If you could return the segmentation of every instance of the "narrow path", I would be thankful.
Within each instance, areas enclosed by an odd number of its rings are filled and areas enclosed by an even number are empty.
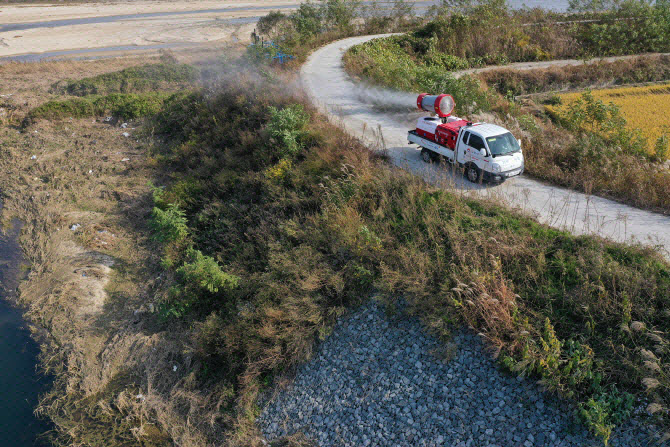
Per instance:
[[[345,72],[342,61],[343,55],[350,47],[384,35],[375,35],[350,38],[332,43],[314,52],[302,68],[301,77],[305,87],[315,104],[349,132],[371,145],[379,145],[382,140],[393,163],[424,178],[434,184],[459,191],[463,194],[492,199],[529,213],[543,223],[579,234],[596,234],[621,242],[637,242],[657,247],[666,257],[670,258],[670,217],[636,208],[595,196],[590,196],[571,190],[550,185],[522,176],[496,186],[474,185],[436,165],[427,165],[420,158],[418,148],[407,145],[406,132],[413,126],[412,117],[405,113],[401,115],[379,112],[369,97],[403,95],[398,93],[370,90],[356,84]],[[407,93],[408,108],[414,104],[415,96]]]

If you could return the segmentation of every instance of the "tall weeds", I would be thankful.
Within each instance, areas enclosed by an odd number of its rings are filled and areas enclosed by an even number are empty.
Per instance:
[[[237,405],[227,416],[231,427],[246,428],[235,435],[236,442],[247,443],[253,434],[254,402],[258,393],[276,378],[310,356],[315,342],[326,335],[336,318],[375,290],[391,301],[402,295],[431,328],[446,337],[450,329],[466,322],[484,334],[505,365],[513,371],[542,379],[547,387],[581,404],[581,419],[605,440],[613,427],[631,413],[633,395],[640,399],[650,384],[639,368],[643,361],[639,349],[655,350],[655,339],[634,335],[633,322],[639,322],[663,340],[670,328],[658,310],[670,305],[670,265],[653,251],[557,231],[490,204],[465,200],[448,192],[434,190],[412,176],[389,168],[354,140],[321,119],[308,105],[245,79],[177,103],[157,117],[156,130],[170,136],[170,144],[155,150],[173,177],[162,198],[168,203],[183,203],[191,246],[239,279],[235,290],[201,291],[199,304],[177,317],[191,322],[199,359],[213,375],[202,377],[201,387],[219,381],[234,382]],[[283,140],[271,136],[292,134],[276,131],[289,123],[302,136]],[[289,119],[299,108],[305,110],[309,121]],[[298,140],[300,150],[277,151],[277,145],[292,146]],[[658,402],[668,402],[661,392]]]

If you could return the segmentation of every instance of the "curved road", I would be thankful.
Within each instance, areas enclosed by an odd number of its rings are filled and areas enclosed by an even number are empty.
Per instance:
[[[301,69],[301,77],[305,87],[312,100],[338,124],[373,147],[385,147],[394,164],[421,176],[432,184],[453,189],[465,194],[492,199],[528,213],[542,222],[578,234],[595,234],[621,242],[638,243],[654,246],[670,259],[670,217],[642,210],[609,200],[546,184],[523,176],[511,179],[498,186],[475,185],[439,166],[425,164],[420,158],[418,148],[408,145],[406,135],[416,115],[381,112],[373,103],[379,101],[406,102],[409,109],[415,102],[415,95],[367,88],[357,85],[345,72],[342,61],[343,55],[350,47],[384,35],[349,38],[332,43],[315,51]]]

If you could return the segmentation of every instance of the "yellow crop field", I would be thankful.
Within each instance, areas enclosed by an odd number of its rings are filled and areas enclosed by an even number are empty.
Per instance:
[[[659,137],[670,130],[670,83],[666,84],[637,87],[627,87],[596,90],[592,90],[593,97],[606,103],[613,103],[620,107],[622,114],[627,122],[627,127],[631,129],[640,129],[647,140],[651,149]],[[560,95],[563,104],[566,105],[579,99],[582,93],[569,93]]]

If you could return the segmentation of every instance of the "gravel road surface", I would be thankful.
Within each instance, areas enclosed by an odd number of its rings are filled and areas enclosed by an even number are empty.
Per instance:
[[[314,52],[302,68],[301,75],[306,90],[316,104],[331,116],[335,122],[371,145],[379,145],[381,135],[393,163],[421,176],[434,184],[459,190],[467,194],[493,199],[527,212],[539,220],[552,226],[568,230],[576,234],[597,234],[621,242],[639,242],[657,247],[666,257],[670,258],[670,217],[642,210],[609,200],[542,183],[524,176],[514,178],[496,186],[471,184],[460,175],[453,175],[436,165],[428,165],[420,159],[418,148],[408,145],[406,137],[408,129],[413,128],[416,115],[383,112],[373,103],[382,97],[397,103],[403,94],[380,91],[356,84],[345,72],[341,57],[350,47],[384,35],[355,37],[334,42]],[[416,103],[415,93],[406,93],[405,97],[409,107]]]

